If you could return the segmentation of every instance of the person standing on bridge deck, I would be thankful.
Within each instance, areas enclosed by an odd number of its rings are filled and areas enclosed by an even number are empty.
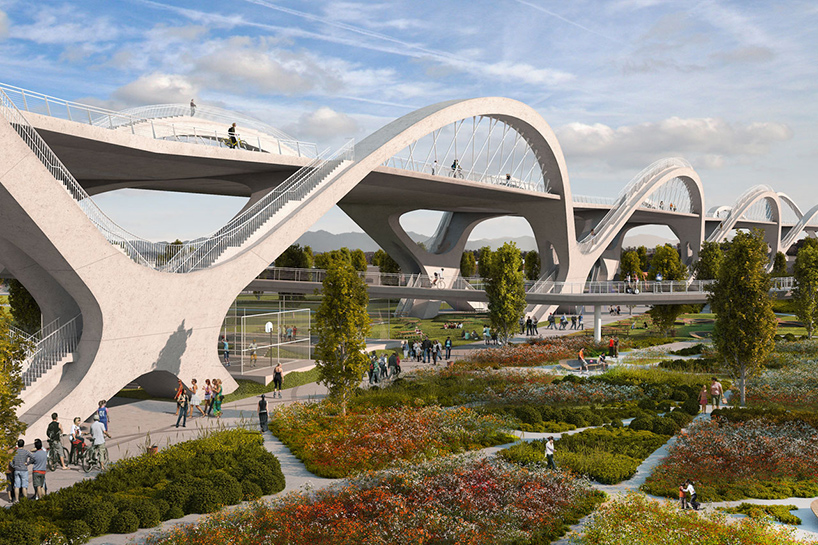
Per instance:
[[[230,139],[230,146],[231,148],[235,148],[238,146],[238,142],[236,136],[236,123],[234,122],[228,130],[228,134]]]
[[[195,103],[193,97],[190,102],[190,115],[191,117],[195,116],[196,109],[197,107]]]
[[[436,160],[435,159],[431,167],[431,174],[434,175],[438,172],[438,161]]]

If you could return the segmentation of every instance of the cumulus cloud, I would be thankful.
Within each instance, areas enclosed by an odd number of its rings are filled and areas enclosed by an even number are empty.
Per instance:
[[[119,27],[106,18],[95,18],[87,17],[69,7],[57,9],[39,10],[33,23],[26,25],[16,25],[10,29],[10,36],[17,39],[31,41],[40,44],[62,45],[73,44],[96,44],[113,41],[119,38],[121,34]]]
[[[746,124],[732,124],[720,118],[686,118],[672,117],[661,121],[613,128],[603,124],[571,123],[555,130],[569,160],[584,161],[599,161],[616,166],[639,167],[661,157],[680,155],[687,157],[697,166],[704,168],[721,168],[727,161],[767,154],[774,143],[792,139],[792,130],[786,124],[769,122],[757,122]]]
[[[346,114],[335,111],[329,107],[323,106],[312,112],[302,114],[297,122],[286,129],[289,133],[296,134],[300,138],[320,139],[322,141],[332,140],[341,137],[351,137],[359,133],[361,128],[355,120]]]
[[[188,102],[190,98],[198,95],[198,88],[186,76],[156,72],[140,78],[116,90],[113,94],[114,98],[130,105],[137,105]]]

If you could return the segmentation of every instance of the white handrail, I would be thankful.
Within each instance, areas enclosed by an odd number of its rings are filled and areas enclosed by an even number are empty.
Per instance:
[[[80,321],[82,315],[77,315],[63,325],[56,328],[38,341],[28,357],[23,362],[21,370],[21,376],[24,382],[24,388],[32,385],[36,380],[47,372],[58,362],[77,348],[81,334]]]

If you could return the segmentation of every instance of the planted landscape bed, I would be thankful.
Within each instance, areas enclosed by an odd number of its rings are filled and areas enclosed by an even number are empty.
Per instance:
[[[615,484],[628,479],[634,475],[639,465],[652,453],[667,442],[670,436],[655,434],[649,431],[636,431],[625,428],[612,429],[596,428],[570,435],[565,435],[556,442],[555,460],[558,467],[567,469],[603,484]],[[526,466],[545,464],[545,440],[537,440],[529,442],[522,442],[501,451],[499,455],[506,460]]]
[[[81,482],[48,495],[39,501],[24,500],[7,509],[0,510],[0,544],[37,545],[44,543],[84,543],[92,536],[109,533],[131,533],[140,528],[150,528],[165,520],[179,518],[189,513],[209,513],[222,507],[281,491],[285,485],[278,459],[263,448],[261,433],[239,429],[214,433],[203,438],[173,445],[154,455],[147,454],[114,462],[109,469],[94,479]]]
[[[482,415],[470,408],[443,408],[435,406],[388,408],[372,408],[357,412],[350,411],[344,416],[337,407],[327,402],[307,404],[297,403],[275,410],[269,428],[305,465],[308,470],[319,476],[335,478],[348,476],[361,471],[382,469],[401,460],[419,462],[446,454],[457,453],[510,442],[517,438],[506,433],[509,425],[507,420],[492,415]]]
[[[328,543],[335,545],[386,544],[467,544],[548,543],[565,532],[567,527],[592,511],[605,495],[590,488],[587,482],[562,473],[533,468],[523,468],[497,460],[457,456],[444,458],[411,467],[407,466],[378,472],[367,472],[338,485],[311,493],[291,494],[272,503],[257,503],[249,508],[213,516],[198,524],[179,528],[150,540],[152,545],[205,545],[279,543],[294,545]]]
[[[681,543],[703,545],[720,545],[725,544],[750,545],[816,545],[814,541],[802,541],[794,537],[791,529],[774,525],[768,519],[746,518],[732,521],[724,512],[714,510],[700,511],[680,510],[677,502],[659,502],[636,493],[630,493],[603,504],[593,515],[575,542],[579,545],[677,545]]]

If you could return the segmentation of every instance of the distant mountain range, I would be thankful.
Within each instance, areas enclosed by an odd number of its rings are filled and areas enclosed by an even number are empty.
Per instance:
[[[374,252],[380,248],[371,237],[365,233],[351,232],[335,234],[323,230],[306,232],[295,242],[303,246],[310,246],[314,252],[319,253],[346,247],[350,249],[360,249],[366,252]],[[512,241],[516,243],[517,247],[525,251],[534,250],[536,246],[533,236],[520,236],[522,237],[505,238],[480,239],[469,241],[465,248],[469,250],[475,250],[485,246],[497,249],[506,242]],[[668,242],[666,238],[653,235],[641,234],[625,238],[625,247],[644,245],[649,248]],[[413,240],[427,241],[430,237],[411,232],[407,232]]]

